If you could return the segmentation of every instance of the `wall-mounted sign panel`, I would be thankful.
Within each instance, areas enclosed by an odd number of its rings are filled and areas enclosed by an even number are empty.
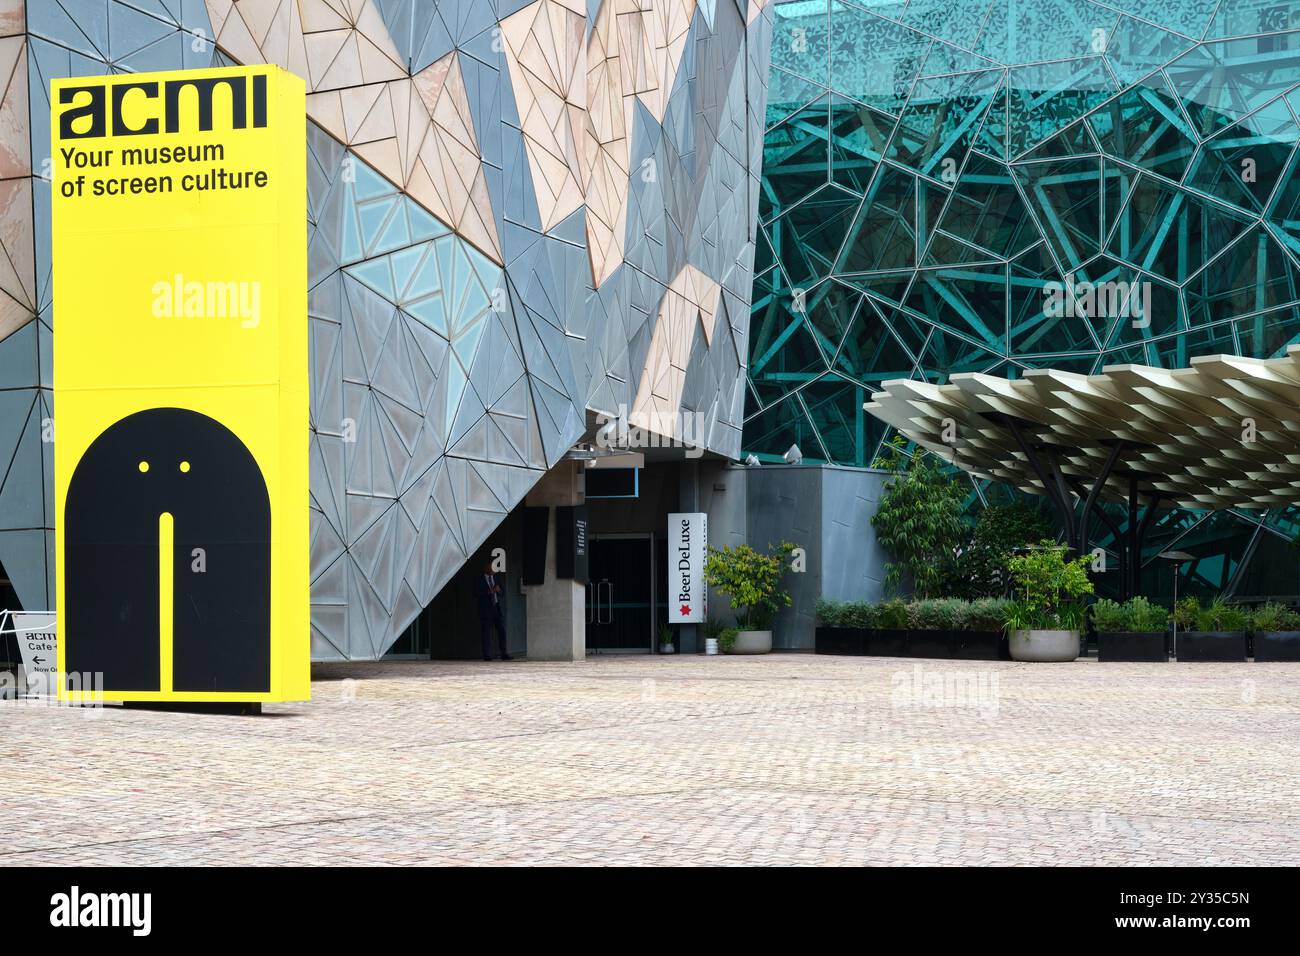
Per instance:
[[[301,79],[271,66],[64,79],[52,83],[55,485],[60,697],[76,699],[72,674],[101,673],[104,700],[250,702],[309,698],[308,351],[307,347],[305,92]]]
[[[556,507],[556,526],[557,530],[556,553],[556,578],[561,579],[572,579],[586,584],[589,576],[588,531],[587,509],[585,505]]]
[[[668,623],[701,623],[707,619],[707,588],[703,579],[707,542],[707,513],[669,513],[667,529],[668,566]]]

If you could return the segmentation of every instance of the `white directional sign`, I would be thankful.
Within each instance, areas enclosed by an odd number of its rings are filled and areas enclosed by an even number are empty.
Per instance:
[[[57,692],[56,681],[57,659],[57,638],[55,626],[55,616],[53,612],[34,612],[8,611],[10,624],[17,639],[26,681],[27,694],[53,695]]]
[[[668,518],[668,623],[700,623],[707,619],[707,588],[703,579],[707,540],[707,515],[703,513],[669,513]]]

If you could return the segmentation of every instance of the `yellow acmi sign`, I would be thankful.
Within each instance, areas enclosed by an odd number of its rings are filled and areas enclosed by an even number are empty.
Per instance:
[[[99,685],[108,700],[251,702],[309,698],[308,372],[307,368],[305,91],[301,80],[273,66],[62,79],[51,86],[53,240],[55,479],[59,696],[72,699]]]

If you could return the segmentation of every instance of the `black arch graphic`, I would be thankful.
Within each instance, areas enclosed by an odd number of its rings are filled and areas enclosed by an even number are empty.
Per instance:
[[[155,408],[132,414],[110,426],[90,445],[77,465],[69,485],[64,514],[65,620],[65,663],[67,672],[103,672],[106,691],[160,690],[159,577],[159,517],[167,511],[174,520],[173,689],[177,691],[269,692],[270,686],[270,504],[265,482],[255,459],[236,435],[212,418],[184,408]],[[194,548],[203,548],[207,569],[199,574],[192,569]]]

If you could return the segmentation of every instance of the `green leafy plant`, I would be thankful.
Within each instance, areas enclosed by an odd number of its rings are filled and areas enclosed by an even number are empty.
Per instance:
[[[957,630],[964,614],[965,602],[954,598],[933,598],[912,602],[907,606],[908,626],[916,630]]]
[[[875,626],[875,610],[873,605],[864,601],[846,602],[823,598],[818,600],[816,607],[816,616],[819,624],[827,627],[870,628]]]
[[[662,645],[673,645],[675,642],[674,632],[671,626],[665,623],[659,626],[659,643]]]
[[[876,609],[874,605],[865,601],[847,602],[844,614],[848,627],[868,629],[876,627]]]
[[[1194,598],[1183,599],[1176,605],[1174,616],[1180,628],[1184,629],[1209,632],[1218,631],[1223,632],[1244,631],[1250,629],[1252,624],[1251,615],[1246,609],[1229,604],[1222,595],[1216,595],[1208,605],[1203,606]]]
[[[924,599],[919,601],[912,601],[905,604],[907,615],[907,625],[910,630],[935,630],[940,627],[934,620],[930,612],[937,602],[933,599]]]
[[[785,542],[764,554],[745,544],[708,549],[704,572],[705,582],[727,596],[740,626],[745,629],[767,630],[779,609],[791,605],[791,598],[780,586],[782,579],[791,566],[795,544]]]
[[[1251,624],[1250,629],[1258,633],[1300,630],[1300,615],[1281,604],[1270,602],[1255,608],[1251,614]]]
[[[720,633],[718,638],[720,650],[725,653],[729,653],[734,647],[739,632],[739,628],[733,627],[724,627]]]
[[[726,626],[723,622],[715,618],[707,618],[700,626],[701,634],[704,639],[711,639],[718,640]]]
[[[1214,629],[1227,632],[1239,632],[1251,630],[1251,615],[1247,609],[1237,606],[1228,605],[1220,613],[1218,617],[1218,626]]]
[[[951,593],[972,598],[1005,596],[1011,581],[1009,562],[1014,552],[1051,534],[1051,528],[1038,503],[1016,502],[1009,504],[988,506],[981,511],[967,542],[961,547],[950,569],[946,589]]]
[[[917,594],[926,598],[938,593],[965,531],[962,515],[966,495],[961,485],[946,473],[938,458],[919,449],[914,457],[907,454],[905,441],[898,435],[888,444],[888,452],[874,463],[894,475],[885,488],[872,521],[877,540],[892,558],[886,565],[885,585],[897,591],[905,577],[909,578]]]
[[[1131,632],[1163,632],[1168,628],[1169,611],[1164,607],[1153,603],[1144,596],[1135,596],[1126,603],[1127,630]]]
[[[1008,606],[1007,629],[1011,631],[1039,629],[1078,629],[1083,623],[1085,610],[1080,600],[1094,589],[1086,571],[1093,557],[1086,554],[1070,562],[1065,559],[1065,547],[1043,538],[1038,547],[1027,554],[1010,558],[1009,565],[1018,598]]]
[[[882,630],[906,630],[909,626],[909,619],[907,605],[900,599],[894,599],[882,603],[876,607],[876,627]]]
[[[1161,632],[1167,629],[1169,613],[1166,609],[1149,601],[1146,597],[1136,596],[1123,604],[1107,599],[1101,599],[1092,606],[1093,624],[1098,632],[1120,633]]]
[[[819,625],[826,627],[846,627],[850,626],[847,622],[847,603],[819,597],[815,607],[816,620]]]
[[[1199,600],[1194,596],[1187,596],[1177,602],[1174,608],[1172,616],[1174,622],[1179,629],[1188,630],[1196,628],[1197,618],[1201,610]]]
[[[964,623],[964,629],[974,631],[996,632],[1002,630],[1010,602],[1004,598],[981,598],[973,601],[967,606]]]
[[[1195,629],[1201,631],[1215,631],[1220,630],[1220,624],[1222,617],[1228,606],[1225,599],[1220,595],[1216,595],[1207,606],[1198,607],[1195,616]]]
[[[1104,598],[1097,601],[1092,608],[1093,622],[1095,629],[1099,632],[1119,632],[1128,629],[1128,616],[1123,605],[1113,600]]]
[[[1081,603],[1066,603],[1058,607],[1055,616],[1055,628],[1078,631],[1082,629],[1086,620],[1086,606]]]
[[[948,600],[944,614],[946,618],[946,629],[953,631],[959,631],[968,630],[971,613],[971,605],[969,601],[954,598]]]

